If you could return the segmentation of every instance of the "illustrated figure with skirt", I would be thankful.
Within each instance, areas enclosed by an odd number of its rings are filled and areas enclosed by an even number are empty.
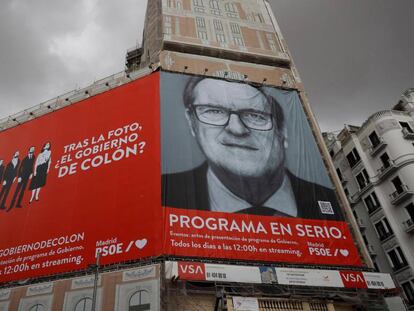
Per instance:
[[[31,196],[29,203],[33,202],[33,200],[39,201],[39,195],[41,188],[46,185],[47,175],[49,172],[51,164],[51,145],[48,141],[43,147],[41,152],[36,159],[33,176],[29,188],[32,191]]]

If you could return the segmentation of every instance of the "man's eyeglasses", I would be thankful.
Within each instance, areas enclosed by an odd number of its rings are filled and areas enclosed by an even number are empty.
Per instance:
[[[194,112],[197,118],[201,122],[209,125],[222,126],[227,126],[229,122],[231,114],[237,115],[245,127],[250,129],[262,131],[270,131],[273,127],[273,118],[272,114],[259,111],[251,109],[231,110],[226,108],[214,106],[206,105],[195,105],[191,107]]]

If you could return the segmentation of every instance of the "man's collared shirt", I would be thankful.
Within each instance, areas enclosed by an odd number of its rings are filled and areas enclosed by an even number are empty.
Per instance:
[[[210,198],[210,210],[214,211],[232,213],[236,213],[252,206],[251,204],[238,197],[225,187],[212,171],[211,169],[208,169],[207,177],[209,200]],[[297,217],[298,212],[294,195],[289,178],[285,175],[281,187],[262,205],[275,210],[275,215],[279,212],[293,217]]]

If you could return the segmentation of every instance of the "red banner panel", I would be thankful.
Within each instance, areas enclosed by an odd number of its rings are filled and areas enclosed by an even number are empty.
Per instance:
[[[338,271],[340,272],[341,278],[344,284],[344,287],[349,288],[368,288],[368,284],[366,278],[365,280],[364,273],[361,271],[347,271],[341,270],[343,271]]]
[[[160,171],[159,74],[157,73],[93,97],[0,133],[0,237],[0,282],[82,269],[95,262],[95,254],[101,252],[101,262],[105,264],[162,254],[162,238],[163,214],[160,204]]]
[[[208,212],[167,208],[166,221],[166,252],[171,255],[232,259],[240,259],[254,261],[283,262],[311,264],[321,264],[341,266],[348,265],[361,266],[360,260],[349,230],[345,222],[332,221],[309,220],[281,217],[275,217]]]

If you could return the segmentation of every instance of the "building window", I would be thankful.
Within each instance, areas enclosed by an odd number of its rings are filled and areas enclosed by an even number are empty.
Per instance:
[[[258,20],[260,23],[264,23],[264,19],[262,14],[260,13],[258,14],[257,15]]]
[[[225,7],[226,12],[230,12],[237,13],[237,11],[236,7],[234,3],[227,3],[226,2]]]
[[[401,128],[409,133],[414,133],[412,129],[408,123],[406,122],[399,122],[401,127],[403,127]]]
[[[374,267],[375,271],[378,272],[380,271],[376,261],[373,259],[372,260]]]
[[[358,174],[356,175],[356,179],[358,184],[360,188],[361,191],[363,189],[370,184],[369,177],[367,171],[365,169],[361,169],[363,170]]]
[[[229,17],[236,18],[238,17],[238,12],[236,7],[235,4],[231,3],[226,3],[225,6],[226,15]]]
[[[180,10],[182,9],[182,4],[180,0],[177,0],[176,4],[176,8]]]
[[[238,24],[234,23],[230,23],[230,28],[232,33],[235,34],[241,34],[240,26]]]
[[[366,204],[367,209],[370,214],[378,209],[380,206],[377,196],[375,192],[372,192],[371,194],[367,196],[364,200],[365,206]]]
[[[41,304],[36,304],[32,306],[29,310],[30,311],[42,311],[46,310],[45,306]]]
[[[214,19],[213,22],[214,29],[217,31],[223,32],[224,31],[223,26],[221,20]]]
[[[92,310],[92,299],[88,297],[84,297],[83,299],[79,300],[75,306],[75,311],[88,311]]]
[[[411,203],[406,206],[405,207],[406,211],[407,209],[408,214],[412,221],[414,221],[414,204],[412,203]]]
[[[387,252],[388,257],[390,261],[392,267],[394,271],[395,271],[407,266],[408,264],[406,259],[400,247],[398,246],[396,247],[390,251]]]
[[[396,193],[399,194],[400,194],[405,191],[405,188],[400,178],[398,176],[391,180],[391,181],[394,186],[396,190]]]
[[[355,147],[353,148],[351,152],[347,154],[346,159],[347,157],[348,162],[351,167],[352,168],[356,166],[356,164],[358,164],[361,159],[359,154]]]
[[[366,246],[367,245],[369,244],[367,237],[363,234],[362,235],[363,240]],[[359,217],[355,217],[356,219]]]
[[[331,157],[332,158],[333,158],[335,154],[333,150],[330,150],[329,153]]]
[[[269,33],[267,33],[266,36],[268,42],[271,50],[273,51],[277,51],[277,46],[273,36],[273,34]]]
[[[382,161],[383,167],[384,169],[390,167],[391,163],[390,159],[387,153],[383,153],[380,157],[381,163]]]
[[[394,234],[389,224],[388,220],[384,217],[378,222],[374,224],[376,230],[380,241],[383,241]]]
[[[202,40],[208,40],[208,35],[206,31],[199,30],[198,33],[198,38]]]
[[[409,282],[402,283],[401,286],[404,292],[405,296],[407,300],[408,305],[414,305],[414,294],[413,281],[407,281]]]
[[[233,40],[234,45],[240,46],[244,46],[244,42],[242,38],[241,37],[237,37],[235,36],[234,35]]]
[[[196,24],[198,28],[206,28],[206,26],[205,19],[201,17],[196,17]]]
[[[216,37],[217,42],[222,43],[226,43],[225,35],[222,33],[218,33],[217,32]]]
[[[172,20],[171,16],[164,16],[164,33],[170,35],[168,34],[172,34]]]
[[[210,4],[210,8],[215,9],[219,9],[219,5],[217,0],[210,0],[209,3]]]
[[[210,9],[211,14],[217,15],[221,15],[219,4],[217,0],[210,0],[209,3],[210,8],[211,10]]]
[[[338,177],[341,182],[343,181],[343,177],[340,169],[338,168],[336,168],[336,170]]]
[[[142,290],[135,292],[131,297],[129,301],[129,307],[128,311],[149,311],[151,310],[150,297],[147,291],[143,290]]]
[[[196,12],[201,13],[205,13],[205,9],[204,7],[203,0],[193,0],[194,10]]]
[[[378,136],[375,131],[373,132],[369,135],[369,139],[373,148],[377,147],[380,143],[381,142]]]
[[[344,192],[347,197],[349,197],[349,190],[346,188],[344,188]]]

